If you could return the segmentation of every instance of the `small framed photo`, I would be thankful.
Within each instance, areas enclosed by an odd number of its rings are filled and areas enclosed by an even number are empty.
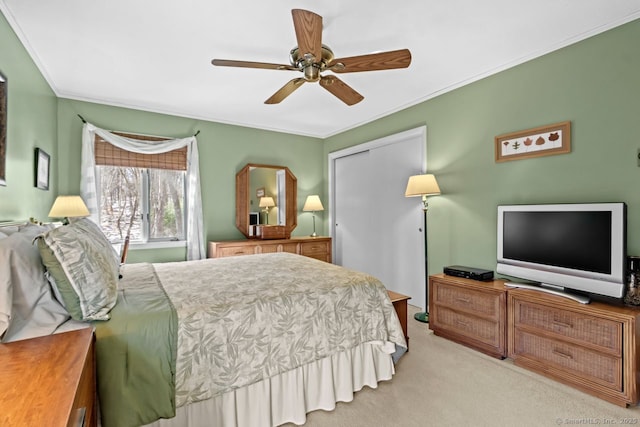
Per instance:
[[[495,137],[495,162],[501,162],[511,160],[523,159],[544,156],[569,153],[571,149],[570,121],[566,121],[554,124],[506,134]]]
[[[265,188],[263,187],[259,187],[261,188],[257,188],[256,193],[256,198],[258,198],[258,199],[265,196]]]
[[[50,156],[43,150],[39,148],[35,148],[35,187],[44,190],[49,191],[50,161]]]

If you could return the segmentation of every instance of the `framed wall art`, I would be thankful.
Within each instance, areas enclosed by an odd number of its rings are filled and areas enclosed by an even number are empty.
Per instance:
[[[258,199],[265,196],[265,188],[263,187],[259,187],[261,188],[257,188],[256,193],[256,198],[258,198]]]
[[[0,185],[6,186],[6,168],[7,124],[7,79],[0,71]]]
[[[569,153],[571,149],[570,121],[564,121],[559,123],[501,135],[495,137],[495,161],[499,162],[559,154]]]
[[[39,148],[35,148],[35,187],[44,190],[49,190],[50,162],[50,156],[43,150]]]

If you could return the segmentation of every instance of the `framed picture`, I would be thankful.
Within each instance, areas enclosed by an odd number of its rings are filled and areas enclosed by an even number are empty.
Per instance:
[[[7,79],[0,71],[0,185],[6,186],[6,156],[7,134]]]
[[[49,190],[49,184],[50,156],[43,150],[39,148],[35,148],[35,187],[44,190]]]
[[[571,149],[570,121],[566,121],[554,124],[506,134],[495,137],[495,161],[499,162],[559,154],[569,153]]]
[[[265,196],[265,188],[263,187],[259,188],[257,188],[256,193],[256,198],[258,198],[258,199]]]

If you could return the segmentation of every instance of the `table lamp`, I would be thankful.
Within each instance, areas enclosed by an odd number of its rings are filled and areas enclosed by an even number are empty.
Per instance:
[[[275,206],[275,203],[272,197],[266,196],[267,197],[262,197],[260,198],[259,207],[263,208],[265,209],[263,209],[266,214],[266,224],[270,223],[269,222],[269,210],[270,208]]]
[[[312,212],[313,218],[313,233],[309,236],[313,237],[317,237],[316,229],[315,224],[315,211],[323,211],[324,209],[320,199],[318,195],[308,195],[303,207],[303,211],[308,212],[308,211]]]
[[[83,200],[80,196],[67,195],[63,196],[58,196],[55,201],[48,215],[50,218],[63,218],[63,224],[69,224],[69,218],[76,217],[86,217],[90,215],[90,213]]]

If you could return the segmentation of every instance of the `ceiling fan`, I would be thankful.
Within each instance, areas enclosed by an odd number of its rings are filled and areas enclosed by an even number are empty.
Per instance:
[[[325,89],[348,105],[353,105],[361,101],[364,97],[337,77],[333,75],[320,75],[325,71],[330,71],[334,73],[344,73],[383,70],[409,67],[411,60],[411,54],[409,50],[405,49],[336,59],[331,49],[322,43],[322,17],[310,11],[299,9],[293,9],[292,13],[294,26],[298,45],[290,51],[290,65],[219,59],[212,59],[212,65],[220,66],[269,69],[276,70],[289,70],[302,72],[305,76],[292,79],[265,101],[265,104],[278,104],[306,82],[317,82]]]

